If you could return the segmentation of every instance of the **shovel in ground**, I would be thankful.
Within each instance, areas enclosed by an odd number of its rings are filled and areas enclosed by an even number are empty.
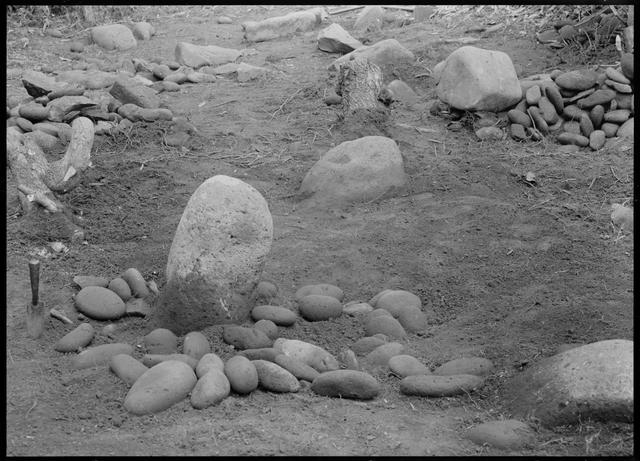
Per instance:
[[[27,331],[29,336],[34,339],[40,337],[44,330],[44,323],[45,319],[44,306],[39,303],[39,280],[40,262],[36,259],[29,261],[29,267],[30,279],[32,298],[31,303],[27,305]]]

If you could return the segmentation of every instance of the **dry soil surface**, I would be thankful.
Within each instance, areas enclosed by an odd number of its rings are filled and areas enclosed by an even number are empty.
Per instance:
[[[558,344],[633,337],[633,236],[618,234],[610,222],[610,204],[633,198],[633,150],[567,151],[552,142],[521,144],[511,141],[479,142],[470,129],[448,131],[448,120],[428,114],[427,102],[436,96],[429,70],[463,43],[466,28],[491,21],[488,9],[480,14],[438,15],[424,24],[389,23],[379,32],[357,37],[369,43],[392,37],[414,52],[419,61],[385,78],[403,78],[421,98],[414,111],[395,106],[387,124],[370,129],[398,142],[411,181],[408,194],[334,210],[302,209],[295,195],[305,173],[331,146],[372,133],[339,124],[336,107],[323,104],[324,92],[333,85],[326,67],[337,57],[316,49],[316,32],[259,43],[243,43],[240,22],[283,14],[301,8],[258,6],[157,7],[146,19],[155,25],[157,35],[128,52],[105,52],[91,44],[82,55],[114,62],[125,57],[173,59],[177,41],[245,49],[243,61],[270,69],[269,77],[244,83],[224,78],[208,84],[185,84],[178,93],[162,93],[162,98],[177,114],[186,115],[200,132],[183,148],[170,148],[160,142],[166,126],[160,123],[137,124],[129,136],[98,137],[92,153],[93,165],[84,183],[64,198],[83,219],[87,244],[68,244],[69,252],[42,260],[41,299],[76,320],[74,275],[99,275],[111,278],[134,266],[162,288],[169,247],[186,202],[200,183],[218,173],[237,177],[256,187],[268,201],[274,222],[274,242],[263,275],[280,287],[279,303],[295,309],[293,293],[304,284],[326,282],[342,287],[348,300],[367,300],[385,287],[415,292],[433,314],[426,334],[409,336],[405,350],[432,367],[454,358],[471,355],[491,358],[498,370],[479,391],[456,398],[423,398],[400,395],[396,375],[379,374],[384,391],[372,402],[319,397],[307,387],[295,394],[277,394],[259,390],[247,396],[232,395],[216,406],[196,411],[186,400],[157,415],[140,417],[129,415],[122,406],[128,387],[105,368],[74,371],[71,356],[55,352],[52,345],[71,328],[53,318],[38,341],[26,337],[25,306],[30,301],[27,262],[33,253],[57,238],[53,230],[35,229],[23,223],[13,177],[7,168],[7,268],[6,353],[7,455],[456,455],[631,455],[633,425],[590,422],[550,430],[536,427],[538,444],[514,453],[478,446],[463,437],[467,429],[481,422],[510,417],[499,394],[508,378],[539,359],[553,354]],[[578,66],[580,56],[567,50],[551,50],[535,42],[531,23],[493,9],[494,19],[506,27],[477,41],[476,46],[508,52],[521,76]],[[36,69],[43,64],[63,71],[72,65],[68,42],[81,34],[56,39],[9,24],[7,69]],[[336,354],[364,335],[362,319],[345,315],[335,320],[311,323],[300,320],[293,328],[281,328],[281,336],[313,342]],[[149,329],[146,319],[124,318],[116,322],[116,340],[138,346]],[[217,354],[228,360],[235,352],[221,340],[220,325],[203,329]],[[589,64],[612,64],[617,56],[603,49],[601,55],[588,56]],[[358,12],[330,17],[349,30]],[[233,24],[215,24],[215,15],[231,16]],[[7,80],[8,91],[18,91],[20,79]],[[522,181],[526,172],[536,173],[536,185]],[[113,341],[99,334],[94,345]],[[91,321],[98,331],[107,323]]]

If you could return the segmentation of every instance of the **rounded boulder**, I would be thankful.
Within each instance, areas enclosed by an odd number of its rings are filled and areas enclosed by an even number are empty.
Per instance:
[[[171,331],[164,328],[157,328],[146,335],[143,339],[143,343],[148,354],[169,354],[177,352],[178,344],[178,337]]]
[[[106,288],[95,286],[89,286],[80,290],[75,298],[75,304],[78,310],[89,317],[98,320],[112,320],[120,318],[124,314],[126,309],[123,300],[114,292]]]
[[[253,391],[258,387],[259,381],[257,370],[253,362],[244,356],[236,355],[228,360],[224,365],[224,372],[228,379],[232,390],[239,394],[247,394]]]
[[[118,354],[111,357],[109,364],[109,369],[117,376],[124,381],[127,385],[131,385],[149,369],[143,364],[130,355],[126,354]]]
[[[140,415],[156,413],[164,410],[187,397],[196,384],[197,378],[192,368],[183,362],[170,360],[158,364],[148,370],[138,378],[129,391],[124,401],[124,408],[133,414]]]
[[[200,378],[212,368],[217,368],[224,371],[224,362],[217,354],[213,353],[207,353],[201,357],[197,364],[195,369],[197,377]]]
[[[229,395],[231,389],[230,384],[228,379],[222,370],[216,368],[212,368],[199,379],[191,392],[190,400],[193,407],[197,409],[202,409],[216,404],[220,402]]]
[[[339,206],[354,202],[371,200],[388,195],[393,195],[406,186],[406,176],[402,156],[395,140],[381,136],[366,136],[355,140],[344,142],[325,153],[311,168],[302,181],[299,191],[301,197],[310,197],[315,206]]]
[[[200,360],[202,356],[203,356],[211,351],[211,347],[207,338],[204,334],[200,332],[195,331],[187,334],[184,339],[183,344],[183,353],[192,357],[197,360]]]
[[[301,298],[299,302],[299,312],[307,321],[321,321],[339,317],[342,313],[342,304],[334,297],[322,295],[315,295],[311,294]]]
[[[297,290],[294,296],[295,300],[298,302],[303,298],[309,295],[319,295],[330,296],[340,301],[344,298],[344,294],[343,290],[336,286],[331,284],[325,283],[316,284],[306,285],[302,287]]]

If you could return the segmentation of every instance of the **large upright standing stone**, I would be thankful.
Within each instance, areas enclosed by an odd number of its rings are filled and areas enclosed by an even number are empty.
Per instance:
[[[473,111],[478,110],[499,112],[516,104],[522,97],[522,92],[516,72],[510,57],[504,52],[486,50],[470,46],[463,46],[450,54],[444,62],[437,87],[437,95],[439,99],[457,109]]]
[[[180,221],[169,253],[166,274],[167,282],[159,299],[154,320],[158,327],[168,328],[178,334],[200,330],[213,324],[228,323],[240,323],[248,318],[252,307],[250,296],[259,280],[266,257],[270,250],[273,236],[272,218],[266,201],[256,189],[238,179],[218,174],[210,178],[198,187],[188,202]]]

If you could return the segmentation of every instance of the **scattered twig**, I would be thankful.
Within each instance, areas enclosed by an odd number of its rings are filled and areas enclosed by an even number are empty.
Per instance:
[[[229,103],[235,102],[239,101],[236,99],[232,99],[230,100],[210,106],[210,108],[213,108],[225,105]]]
[[[439,132],[438,130],[425,128],[421,127],[417,127],[415,126],[402,123],[396,123],[395,125],[402,128],[414,129],[419,132],[424,133],[435,133]],[[440,141],[433,141],[436,142],[442,142]]]
[[[612,173],[612,174],[617,181],[622,183],[623,181],[616,175],[614,170],[612,166],[610,166],[610,170]]]
[[[363,4],[362,6],[353,6],[337,9],[339,10],[329,11],[328,14],[331,15],[335,15],[353,11],[364,8]]]
[[[279,112],[283,109],[285,105],[291,101],[296,95],[302,91],[302,89],[301,88],[296,91],[296,92],[283,102],[277,110],[271,115],[271,119],[273,119],[276,115]]]
[[[73,325],[73,321],[67,317],[65,315],[54,308],[50,310],[49,315],[67,324]]]
[[[25,419],[29,414],[33,409],[34,409],[37,404],[37,397],[34,401],[33,405],[29,408],[25,414]]]

